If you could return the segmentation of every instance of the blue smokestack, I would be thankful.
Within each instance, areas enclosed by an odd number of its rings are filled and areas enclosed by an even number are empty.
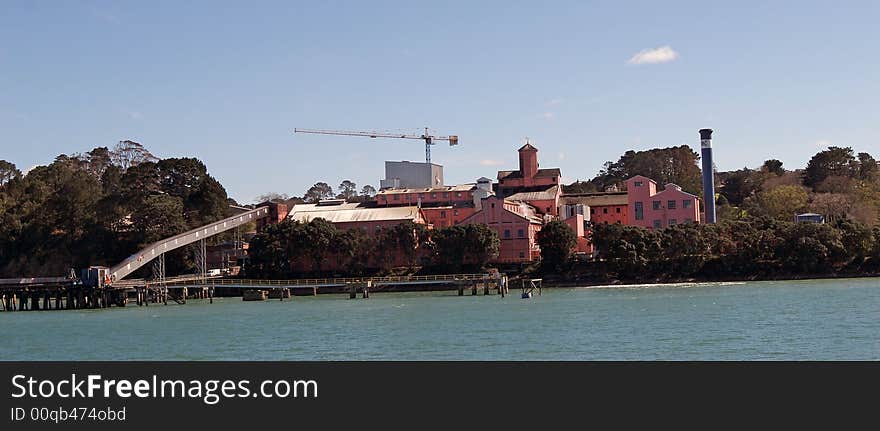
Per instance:
[[[715,199],[714,176],[711,141],[712,129],[699,129],[701,140],[702,176],[702,181],[704,196],[705,223],[716,223],[715,208]]]

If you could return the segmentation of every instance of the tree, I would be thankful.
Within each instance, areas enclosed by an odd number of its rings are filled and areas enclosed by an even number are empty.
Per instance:
[[[324,182],[318,182],[308,189],[305,194],[303,198],[306,202],[311,203],[316,203],[320,201],[320,200],[333,198],[334,194],[331,186]]]
[[[319,271],[322,269],[322,263],[330,252],[332,243],[338,232],[335,226],[328,220],[321,218],[317,218],[309,221],[304,227],[305,238],[300,243],[303,250],[312,260],[314,270]]]
[[[868,226],[853,220],[842,218],[835,221],[832,225],[840,234],[841,238],[841,242],[846,254],[859,264],[867,256],[868,256],[875,245],[872,231]]]
[[[719,188],[719,194],[724,197],[731,205],[738,206],[742,204],[745,199],[760,190],[762,182],[759,173],[746,168],[740,170],[726,173],[718,176],[722,180],[723,186]]]
[[[783,167],[783,162],[776,159],[769,159],[764,162],[762,166],[762,171],[780,176],[784,174],[785,170]]]
[[[795,214],[805,209],[808,202],[808,195],[805,189],[799,186],[783,185],[770,190],[762,192],[752,197],[747,198],[744,205],[751,215],[764,215],[779,220],[792,220]]]
[[[434,259],[437,264],[449,270],[457,271],[466,266],[471,266],[477,268],[482,268],[492,259],[498,255],[500,247],[500,239],[496,231],[483,224],[468,224],[464,225],[456,225],[434,230],[431,235],[431,239],[434,244]]]
[[[857,177],[864,181],[872,181],[877,178],[878,168],[877,162],[870,154],[862,152],[857,154],[858,160],[858,168]]]
[[[268,192],[269,193],[262,194],[256,197],[255,201],[259,203],[266,202],[276,201],[278,200],[285,201],[289,199],[288,195],[284,193]]]
[[[124,170],[136,165],[147,162],[156,162],[159,160],[141,144],[137,142],[129,140],[122,140],[109,153],[112,163],[120,167]]]
[[[16,165],[12,163],[5,160],[0,160],[0,187],[6,184],[14,178],[18,177],[22,174],[16,167]]]
[[[143,200],[136,211],[132,213],[132,224],[140,236],[140,245],[144,246],[156,241],[185,232],[187,228],[187,224],[183,215],[183,200],[179,197],[167,195],[152,195]]]
[[[96,178],[101,178],[107,169],[111,166],[113,166],[111,153],[107,147],[98,147],[86,153],[87,154],[82,157],[85,162],[87,171]]]
[[[597,185],[590,181],[582,181],[578,180],[570,184],[563,186],[564,193],[570,193],[574,194],[581,193],[587,193],[598,192]]]
[[[803,184],[814,189],[827,178],[834,176],[853,178],[858,169],[858,165],[853,154],[852,148],[847,147],[843,148],[839,147],[831,146],[827,150],[821,151],[812,157],[807,166],[804,172]]]
[[[565,223],[559,220],[554,220],[542,226],[544,227],[538,232],[536,240],[541,250],[541,264],[543,271],[552,270],[561,271],[571,255],[573,250],[577,245],[577,237],[574,231]]]
[[[699,155],[686,145],[676,147],[660,148],[643,151],[636,151],[630,150],[623,154],[617,162],[606,162],[602,170],[592,181],[603,190],[622,183],[629,178],[636,175],[642,175],[656,181],[660,184],[674,183],[682,187],[684,191],[699,195],[702,189],[701,182],[701,172],[697,164]]]
[[[249,263],[245,269],[248,276],[261,277],[286,277],[289,271],[291,260],[289,253],[287,233],[293,229],[297,222],[288,219],[276,224],[268,225],[263,231],[252,238],[250,242],[248,251]]]
[[[383,231],[382,236],[379,240],[379,244],[382,250],[390,255],[398,254],[403,257],[408,265],[412,266],[417,263],[417,258],[422,250],[426,249],[426,245],[428,238],[426,226],[410,221],[406,221]]]
[[[346,268],[346,272],[353,275],[362,275],[365,269],[369,264],[369,258],[373,250],[375,243],[374,239],[364,231],[360,229],[346,229],[348,230],[338,231],[330,247],[330,251],[335,255],[342,265]]]
[[[823,215],[828,222],[847,217],[853,207],[853,202],[849,195],[838,193],[816,193],[811,196],[810,202],[808,207],[809,211]]]
[[[357,196],[357,187],[355,183],[349,180],[344,180],[339,186],[340,193],[337,196],[337,198],[344,199],[348,200]]]
[[[376,195],[376,190],[373,186],[369,185],[364,185],[361,190],[360,195],[364,197],[372,197]]]

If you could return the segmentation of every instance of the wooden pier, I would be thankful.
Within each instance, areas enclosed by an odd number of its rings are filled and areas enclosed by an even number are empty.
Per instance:
[[[0,279],[0,311],[58,310],[124,307],[130,303],[139,306],[174,303],[185,305],[188,299],[206,299],[212,303],[218,287],[239,292],[244,301],[262,301],[270,299],[290,300],[295,296],[314,296],[320,293],[348,293],[351,300],[357,298],[368,299],[374,292],[408,290],[439,291],[457,290],[459,296],[464,296],[465,291],[470,291],[472,296],[497,294],[503,297],[510,293],[507,276],[496,274],[457,274],[416,276],[275,280],[212,278],[185,276],[167,279],[163,281],[129,280],[99,287],[85,286],[70,278],[24,279]]]

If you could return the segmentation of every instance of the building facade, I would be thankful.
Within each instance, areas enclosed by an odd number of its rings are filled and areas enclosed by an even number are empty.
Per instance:
[[[629,205],[627,192],[602,192],[598,193],[574,193],[570,194],[566,193],[561,196],[560,200],[563,211],[567,207],[575,205],[582,205],[587,208],[585,216],[587,220],[592,224],[628,224],[628,212]]]
[[[431,164],[419,162],[399,161],[385,161],[385,179],[380,180],[380,189],[434,188],[444,185],[443,176],[443,166],[431,163]]]
[[[628,198],[628,224],[651,229],[660,229],[684,223],[700,223],[699,197],[683,191],[680,187],[671,183],[664,186],[664,190],[658,191],[656,182],[644,176],[634,176],[626,181]]]
[[[500,247],[499,256],[492,261],[499,263],[529,262],[540,258],[540,249],[537,245],[536,236],[543,224],[542,219],[534,207],[524,202],[517,202],[494,196],[482,199],[480,210],[461,222],[461,224],[486,224],[498,234],[500,241]]]

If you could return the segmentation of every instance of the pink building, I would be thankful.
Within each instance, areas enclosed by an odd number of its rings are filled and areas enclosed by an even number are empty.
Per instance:
[[[537,155],[538,149],[527,143],[518,150],[519,160],[519,169],[515,171],[498,171],[498,185],[497,190],[499,194],[513,200],[525,201],[532,205],[542,214],[557,215],[562,188],[560,186],[562,182],[561,172],[559,168],[552,168],[540,169]]]
[[[517,202],[508,200],[495,196],[491,196],[481,200],[481,209],[471,216],[461,222],[461,224],[485,224],[498,233],[501,242],[499,256],[493,261],[498,263],[527,262],[540,258],[540,250],[536,242],[536,235],[543,225],[542,220],[536,211],[534,207],[524,202]]]
[[[646,177],[638,175],[626,180],[628,196],[628,224],[648,228],[658,229],[682,223],[700,223],[699,200],[698,196],[682,191],[680,187],[674,184],[667,184],[662,191],[658,192],[656,182]]]

